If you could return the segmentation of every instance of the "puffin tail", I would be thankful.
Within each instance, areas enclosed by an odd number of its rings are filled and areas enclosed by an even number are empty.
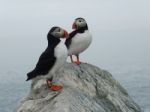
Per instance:
[[[28,81],[35,77],[36,77],[36,75],[35,71],[31,71],[33,72],[29,72],[27,75],[27,77],[26,81]]]

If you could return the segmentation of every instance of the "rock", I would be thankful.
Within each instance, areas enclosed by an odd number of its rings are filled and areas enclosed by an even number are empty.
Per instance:
[[[128,94],[126,90],[114,79],[110,73],[106,71],[92,65],[88,64],[83,64],[83,63],[79,65],[66,63],[53,77],[54,77],[54,82],[58,84],[63,84],[64,88],[62,90],[55,92],[57,91],[52,91],[48,88],[46,84],[46,80],[41,77],[37,78],[35,78],[32,82],[31,89],[29,95],[21,102],[19,108],[18,106],[17,112],[142,112],[142,111],[139,107],[132,99]]]

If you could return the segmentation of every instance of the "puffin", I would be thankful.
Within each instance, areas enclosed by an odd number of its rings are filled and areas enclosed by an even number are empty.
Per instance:
[[[88,28],[88,26],[86,20],[84,18],[78,17],[80,18],[76,18],[74,21],[73,26],[72,24],[72,29],[75,29],[68,35],[70,36],[66,39],[65,44],[67,46],[68,52],[68,56],[70,56],[71,62],[74,63],[79,64],[77,65],[81,64],[81,62],[79,58],[79,54],[86,50],[90,45],[92,41],[92,36],[89,31]],[[75,62],[73,59],[73,55],[77,58]]]
[[[67,31],[62,28],[58,27],[59,26],[55,26],[51,28],[47,35],[48,45],[46,49],[41,55],[39,58],[38,62],[37,62],[36,66],[31,72],[27,73],[27,77],[26,81],[33,79],[39,76],[44,76],[44,78],[46,78],[47,85],[51,90],[56,91],[57,91],[63,88],[63,86],[61,85],[57,85],[52,83],[53,77],[49,77],[48,74],[55,74],[56,71],[64,65],[67,59],[68,55],[68,51],[66,45],[62,42],[61,38],[67,38],[69,35]]]

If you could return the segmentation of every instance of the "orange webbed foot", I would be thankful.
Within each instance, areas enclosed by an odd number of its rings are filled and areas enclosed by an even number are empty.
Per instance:
[[[81,63],[80,61],[75,61],[74,63],[78,65],[82,64]]]
[[[52,85],[51,88],[51,90],[56,91],[58,91],[62,89],[64,87],[61,85]]]
[[[49,80],[47,80],[47,86],[53,91],[58,91],[62,89],[64,87],[61,85],[53,85],[51,81]]]

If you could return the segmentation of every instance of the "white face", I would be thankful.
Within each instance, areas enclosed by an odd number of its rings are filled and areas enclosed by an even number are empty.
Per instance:
[[[65,31],[61,28],[56,28],[51,34],[56,37],[60,38],[64,38]]]
[[[77,27],[77,28],[81,28],[86,26],[87,24],[85,20],[81,18],[80,18],[76,20],[75,19],[75,23]]]

